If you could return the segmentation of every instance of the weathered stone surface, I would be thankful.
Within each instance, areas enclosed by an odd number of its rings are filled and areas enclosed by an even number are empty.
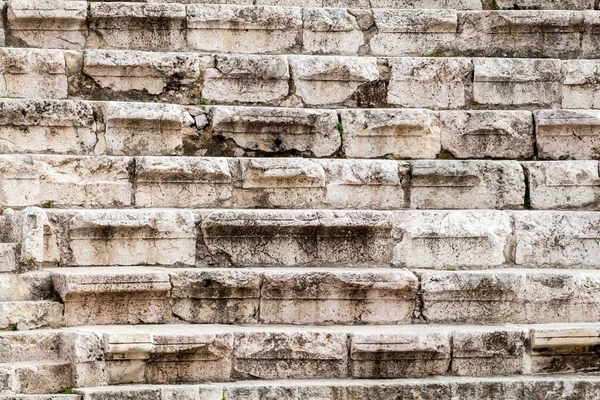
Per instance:
[[[206,71],[204,86],[202,92],[202,97],[208,101],[226,104],[234,104],[243,103],[268,105],[278,103],[289,94],[289,68],[287,58],[280,56],[236,55],[216,55],[216,66]]]
[[[593,60],[566,60],[562,62],[562,69],[564,77],[562,89],[562,108],[573,109],[600,109],[600,91],[599,87],[600,79],[600,62]]]
[[[0,332],[0,363],[28,362],[47,359],[54,360],[60,359],[60,332],[57,330],[35,330],[24,332]]]
[[[577,10],[594,9],[594,0],[516,0],[498,0],[496,5],[504,10],[505,8],[545,10]]]
[[[600,205],[600,178],[598,174],[599,168],[597,161],[550,161],[548,162],[524,162],[523,165],[528,174],[530,203],[531,208],[536,209],[597,209]]]
[[[357,110],[341,110],[341,117],[343,132],[343,149],[346,157],[376,157],[391,156],[395,158],[435,158],[440,151],[440,141],[441,131],[439,121],[435,113],[426,109],[404,110],[383,109],[367,110],[355,109]]]
[[[559,107],[561,103],[562,72],[561,71],[561,60],[521,59],[477,58],[473,59],[474,67],[474,82],[473,86],[474,96],[473,101],[479,105],[501,107]]]
[[[37,362],[0,364],[0,373],[2,386],[0,386],[0,392],[32,394],[58,392],[72,386],[71,371],[70,364],[66,362],[48,362],[35,361]]]
[[[394,250],[394,264],[411,268],[491,267],[501,265],[507,262],[506,252],[511,231],[510,219],[507,214],[497,211],[399,211],[394,214],[394,237],[400,239]]]
[[[370,42],[371,51],[373,55],[386,56],[426,56],[438,53],[446,53],[452,50],[456,36],[457,28],[457,11],[448,9],[435,9],[401,10],[383,9],[381,10],[373,10],[373,17],[377,28],[377,32]]]
[[[218,5],[192,5],[187,7],[187,38],[189,47],[195,50],[211,52],[249,53],[254,54],[270,53],[283,54],[290,52],[296,45],[297,37],[302,31],[302,11],[298,8],[291,8],[260,6],[230,5]]]
[[[44,328],[57,328],[64,325],[63,312],[63,305],[54,301],[41,300],[35,299],[38,301],[18,301],[0,302],[0,331],[5,330],[16,330],[18,331]]]
[[[104,48],[159,51],[170,51],[185,50],[186,46],[185,34],[186,26],[186,7],[181,4],[153,4],[131,3],[101,3],[89,4],[89,34],[86,44],[87,48]]]
[[[37,267],[44,259],[44,233],[48,223],[46,214],[42,209],[35,207],[28,207],[21,211],[6,210],[3,215],[8,221],[8,232],[2,232],[5,237],[4,241],[11,243],[18,243],[17,260],[21,266],[30,267]]]
[[[392,73],[388,91],[388,103],[403,107],[423,107],[437,109],[449,109],[462,108],[468,105],[468,89],[471,84],[471,75],[473,71],[473,65],[471,59],[461,58],[393,58],[389,60],[392,69]]]
[[[303,26],[302,35],[303,52],[310,54],[325,54],[356,55],[361,47],[365,42],[364,35],[357,21],[357,18],[345,9],[321,8],[306,8],[302,10]]]
[[[581,58],[587,58],[591,59],[598,58],[600,55],[598,48],[600,41],[600,17],[596,11],[583,11],[583,33],[581,45]]]
[[[399,0],[371,0],[369,5],[373,8],[391,8],[408,9],[412,8],[419,9],[453,9],[460,10],[481,9],[481,2],[474,0]]]
[[[288,56],[297,95],[305,104],[312,106],[331,106],[343,104],[352,97],[360,86],[379,79],[379,72],[376,59],[371,57],[299,56]]]
[[[442,148],[457,158],[501,158],[514,159],[529,158],[533,156],[535,139],[532,114],[528,111],[520,111],[483,110],[479,111],[439,111],[439,116],[441,127],[441,142]]]
[[[515,209],[522,208],[525,195],[525,183],[522,169],[517,161],[485,161],[471,160],[465,161],[443,160],[419,160],[412,163],[410,198],[410,207],[418,209]]]
[[[600,159],[600,111],[594,110],[542,110],[534,112],[536,123],[536,130],[538,154],[541,158],[560,159]]]
[[[50,273],[43,271],[37,271],[20,274],[4,274],[0,275],[0,302],[13,301],[27,301],[48,299],[52,299],[52,283]]]

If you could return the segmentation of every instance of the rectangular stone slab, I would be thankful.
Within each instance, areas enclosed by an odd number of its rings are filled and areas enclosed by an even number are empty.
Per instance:
[[[600,133],[600,110],[541,110],[535,112],[537,145],[539,156],[545,159],[596,159],[600,157],[600,141],[598,137]]]

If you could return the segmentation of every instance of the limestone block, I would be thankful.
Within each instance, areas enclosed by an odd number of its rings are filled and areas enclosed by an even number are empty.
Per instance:
[[[503,9],[509,8],[522,9],[549,10],[579,10],[594,9],[594,0],[516,0],[498,0],[496,4],[499,7]]]
[[[262,323],[279,324],[320,324],[324,325],[337,324],[406,324],[411,322],[414,302],[418,284],[416,277],[408,271],[384,270],[372,271],[320,270],[301,270],[274,271],[266,273],[261,288],[260,317]]]
[[[523,170],[517,161],[488,161],[470,160],[466,161],[444,160],[417,160],[412,163],[410,198],[410,208],[422,209],[518,209],[522,207],[525,196],[525,186]]]
[[[173,271],[170,275],[173,287],[171,292],[172,312],[181,320],[192,323],[258,323],[260,290],[262,281],[261,274],[254,271],[238,270],[208,269],[200,270],[194,269]]]
[[[2,80],[0,80],[0,96],[12,98],[43,99],[62,99],[67,98],[67,81],[65,59],[62,51],[58,50],[15,48],[0,48],[0,69],[2,73]]]
[[[36,330],[32,331],[22,332],[17,331],[11,332],[0,332],[0,363],[21,362],[25,362],[48,359],[60,359],[60,332],[57,330]]]
[[[302,11],[303,25],[303,52],[310,54],[327,54],[350,55],[357,55],[360,47],[365,43],[364,36],[355,16],[349,13],[347,9],[321,8],[304,8]]]
[[[376,59],[371,57],[299,56],[288,56],[289,60],[297,95],[301,98],[304,103],[311,106],[328,106],[341,105],[350,99],[362,85],[376,81],[380,78]]]
[[[138,103],[123,103],[109,102],[102,104],[106,127],[103,139],[104,143],[105,153],[112,155],[179,155],[182,151],[183,132],[194,123],[191,116],[178,105]]]
[[[419,9],[415,10],[397,9],[373,9],[373,16],[378,31],[370,41],[371,53],[379,56],[426,56],[434,54],[445,54],[452,53],[457,31],[457,11],[448,9]]]
[[[289,94],[289,68],[287,58],[280,56],[238,55],[223,55],[216,55],[216,66],[206,71],[202,97],[210,102],[228,104],[245,103],[266,105],[278,103]]]
[[[100,2],[89,5],[89,34],[86,44],[87,48],[123,49],[159,51],[177,51],[186,50],[187,45],[185,37],[186,23],[186,7],[181,4],[174,4],[114,3]]]
[[[128,399],[137,398],[147,400],[222,400],[222,395],[223,389],[217,386],[203,385],[187,385],[183,384],[177,385],[128,385],[96,387],[81,387],[73,389],[73,393],[81,395],[83,399],[89,400],[112,399]],[[43,399],[46,400],[55,400],[53,399]]]
[[[382,330],[376,333],[363,332],[362,328],[350,334],[351,377],[356,378],[391,378],[420,377],[445,374],[450,363],[450,332],[444,331],[437,331],[424,327],[406,327]]]
[[[529,10],[491,11],[460,11],[458,21],[458,41],[457,46],[461,54],[479,57],[511,57],[534,58],[578,58],[580,53],[580,44],[584,13],[577,11],[537,10],[533,11]]]
[[[24,301],[0,302],[0,331],[6,330],[19,331],[47,328],[58,328],[64,326],[63,311],[63,304],[54,301],[39,300],[35,301]]]
[[[453,109],[468,106],[468,89],[471,84],[470,77],[473,71],[473,66],[470,59],[462,58],[394,58],[389,60],[392,70],[392,74],[388,90],[388,103],[402,107],[423,107],[437,109]]]
[[[518,238],[515,251],[515,263],[529,267],[554,266],[561,268],[596,268],[600,263],[600,239],[598,232],[600,225],[600,216],[593,212],[579,212],[542,211],[534,213],[514,212],[513,216],[515,227],[515,237]]]
[[[262,54],[266,53],[285,54],[291,52],[296,45],[297,37],[302,31],[302,11],[298,8],[291,8],[247,5],[213,5],[200,4],[187,6],[187,38],[190,49],[209,52]]]
[[[60,335],[60,358],[72,361],[72,374],[74,386],[102,386],[107,384],[104,372],[105,368],[104,345],[101,335],[93,332],[66,331],[62,331]]]
[[[138,265],[194,265],[196,237],[194,215],[188,211],[162,210],[153,211],[147,210],[104,210],[102,211],[55,211],[49,212],[52,223],[53,232],[45,234],[45,249],[56,247],[52,243],[68,243],[68,248],[62,247],[58,249],[62,265],[69,266]],[[46,255],[46,261],[54,261],[58,256],[49,251]]]
[[[17,270],[19,266],[18,264],[19,252],[19,243],[0,243],[0,272],[13,272]]]
[[[93,109],[89,103],[64,100],[24,100],[2,99],[0,103],[0,153],[47,153],[70,154],[92,154],[97,140]]]
[[[345,378],[348,373],[348,363],[347,334],[335,330],[308,328],[296,328],[275,327],[266,329],[255,328],[251,330],[242,328],[236,329],[234,342],[232,378],[237,380],[250,378],[267,379],[306,379],[315,378],[322,379]]]
[[[40,191],[40,178],[33,161],[30,156],[10,156],[4,155],[0,157],[0,178],[2,182],[0,189],[0,204],[5,207],[22,207],[26,206],[39,205]]]
[[[232,175],[226,159],[212,158],[178,157],[137,157],[136,164],[135,185],[136,183],[135,201],[137,207],[222,207],[231,199],[233,192]]]
[[[596,11],[584,11],[583,14],[583,33],[581,45],[581,58],[595,59],[600,56],[599,48],[600,40],[600,17]]]
[[[11,33],[11,40],[20,42],[22,47],[30,47],[64,49],[84,49],[87,32],[86,22],[87,12],[87,2],[83,1],[30,0],[12,0],[9,4],[7,15]]]
[[[475,104],[500,107],[559,107],[561,103],[562,72],[561,71],[561,60],[527,59],[474,58],[474,82],[473,87]]]
[[[353,110],[341,110],[341,116],[344,142],[343,147],[346,157],[378,157],[391,156],[395,158],[407,158],[411,159],[426,158],[436,158],[440,150],[440,141],[441,131],[439,121],[435,112],[423,109],[375,109],[371,110],[365,109],[357,109]]]
[[[394,264],[411,268],[440,268],[498,266],[503,264],[507,261],[505,253],[511,231],[510,217],[505,213],[497,211],[483,211],[399,211],[395,213],[394,230],[394,237],[400,239],[394,250]]]
[[[600,91],[599,87],[600,79],[600,62],[593,60],[564,60],[562,63],[562,69],[564,77],[562,89],[562,108],[575,109],[600,109]]]
[[[514,375],[527,373],[525,360],[528,343],[527,329],[505,327],[499,328],[491,327],[471,328],[452,332],[452,374],[459,376],[483,376]]]
[[[534,153],[534,145],[535,139],[532,113],[528,111],[481,110],[469,111],[443,111],[439,112],[441,128],[441,144],[443,149],[451,154],[456,158],[499,158],[514,159],[531,158]]]
[[[372,8],[392,8],[407,9],[411,8],[420,9],[443,9],[466,10],[477,10],[482,8],[481,2],[476,0],[399,0],[371,0],[370,2]]]
[[[534,112],[536,123],[536,136],[539,158],[562,159],[600,159],[600,111],[594,110],[541,110]]]
[[[4,274],[0,275],[0,302],[11,301],[24,301],[50,299],[52,298],[52,283],[50,273],[43,271],[36,271],[19,274]]]
[[[336,209],[374,209],[381,210],[403,208],[408,200],[405,196],[405,187],[410,170],[408,163],[386,160],[334,160],[316,160],[325,170],[327,184],[326,189],[326,202],[329,207]]]
[[[306,152],[317,157],[330,156],[338,150],[341,144],[340,134],[336,128],[338,123],[338,117],[334,111],[284,108],[248,107],[224,107],[217,106],[209,108],[210,122],[209,132],[215,138],[231,139],[243,152],[264,152],[268,153],[289,152]]]
[[[92,80],[95,88],[90,89],[94,97],[129,100],[132,96],[135,100],[159,99],[173,92],[177,93],[164,99],[173,102],[187,102],[197,101],[198,93],[202,88],[201,75],[207,67],[212,65],[213,59],[209,56],[202,56],[191,53],[164,53],[124,50],[86,50],[83,54],[83,74]]]
[[[13,363],[0,365],[0,377],[2,386],[0,386],[1,391],[7,393],[40,394],[38,393],[55,393],[72,386],[71,371],[70,364],[67,362],[38,361],[29,363]]]
[[[528,174],[530,202],[531,208],[536,209],[598,209],[600,197],[600,178],[598,174],[598,161],[549,161],[547,162],[524,162],[523,165]]]
[[[5,215],[7,215],[10,222],[10,231],[8,235],[8,242],[19,243],[19,248],[18,261],[25,266],[38,266],[44,259],[44,231],[48,224],[46,213],[41,209],[37,207],[29,207],[20,211],[9,213],[5,211]]]

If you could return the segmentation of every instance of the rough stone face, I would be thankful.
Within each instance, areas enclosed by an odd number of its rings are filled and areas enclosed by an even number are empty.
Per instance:
[[[470,84],[470,76],[473,71],[472,59],[458,58],[393,58],[389,60],[392,70],[387,99],[389,104],[404,107],[423,107],[437,109],[453,109],[468,106],[468,98],[467,89]]]
[[[346,157],[364,157],[368,158],[390,156],[397,158],[435,158],[440,151],[440,141],[441,131],[439,121],[435,113],[426,109],[406,110],[381,109],[371,110],[358,109],[354,110],[341,110],[341,116],[343,131],[343,149]]]
[[[594,1],[590,0],[512,0],[500,0],[496,2],[501,9],[508,8],[524,9],[547,10],[577,10],[594,9]]]
[[[582,39],[581,46],[582,58],[598,58],[600,53],[598,50],[598,45],[600,42],[600,18],[596,11],[583,11],[583,20],[584,33]]]
[[[536,123],[536,130],[538,154],[541,158],[560,159],[600,159],[600,125],[600,111],[592,110],[542,110],[534,112]]]
[[[21,266],[32,267],[37,267],[44,261],[44,233],[48,223],[46,214],[42,209],[35,207],[29,207],[20,211],[6,210],[3,215],[8,219],[8,233],[2,233],[6,236],[5,241],[19,244],[17,255],[17,259]]]
[[[365,42],[364,36],[355,16],[345,9],[311,8],[306,8],[302,10],[303,25],[302,34],[303,53],[312,54],[329,54],[352,55],[358,54],[360,48]]]
[[[412,163],[410,199],[410,207],[418,209],[495,209],[517,209],[522,207],[525,194],[525,186],[522,168],[516,161],[483,161],[471,160],[465,161],[443,160],[420,160]]]
[[[47,328],[56,328],[64,326],[63,309],[63,305],[54,301],[41,301],[37,299],[34,301],[22,301],[0,302],[0,331],[7,330],[15,330],[20,331]]]
[[[600,82],[600,62],[593,60],[564,60],[562,63],[562,69],[564,77],[562,89],[562,108],[573,109],[600,109],[600,90],[598,86]]]
[[[559,107],[561,103],[562,72],[561,71],[561,60],[517,59],[477,58],[473,59],[474,67],[474,81],[473,88],[475,104],[498,107]]]
[[[69,363],[63,362],[38,362],[34,363],[16,363],[12,365],[0,365],[0,374],[2,386],[0,386],[1,392],[32,394],[57,392],[72,386],[71,371]]]
[[[529,158],[533,156],[535,139],[532,113],[527,111],[480,110],[482,111],[443,111],[439,112],[441,127],[441,142],[442,148],[457,158],[499,158],[514,159]]]

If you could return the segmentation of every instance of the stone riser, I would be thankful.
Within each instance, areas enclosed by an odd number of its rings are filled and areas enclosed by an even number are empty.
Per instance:
[[[75,49],[92,48],[226,52],[241,52],[253,54],[280,54],[285,53],[396,56],[422,56],[431,54],[453,56],[592,58],[600,57],[598,48],[600,19],[593,11],[468,11],[442,10],[392,10],[388,9],[356,10],[320,8],[272,7],[233,5],[110,3],[89,4],[83,1],[69,1],[39,5],[37,0],[11,0],[8,9],[6,44],[16,46]]]
[[[72,380],[70,364],[65,362],[33,362],[29,363],[20,363],[0,364],[0,393],[20,393],[29,394],[56,393],[62,390],[73,386]]]

